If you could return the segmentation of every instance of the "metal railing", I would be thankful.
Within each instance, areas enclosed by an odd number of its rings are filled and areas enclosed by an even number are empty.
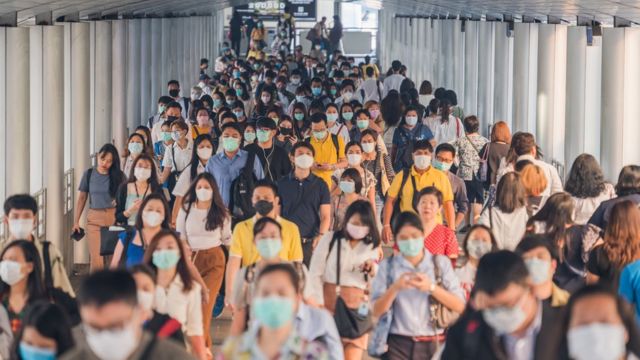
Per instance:
[[[553,159],[551,159],[551,165],[555,167],[560,177],[563,184],[564,184],[565,180],[566,173],[565,172],[565,168],[564,164],[557,160]]]
[[[64,181],[65,185],[64,192],[64,214],[67,215],[73,212],[74,206],[74,185],[75,181],[74,174],[74,170],[75,169],[71,168],[64,173]]]
[[[39,240],[44,240],[46,237],[46,206],[47,198],[46,200],[47,191],[46,187],[41,189],[32,196],[35,198],[37,204],[38,210],[36,221],[35,237]]]

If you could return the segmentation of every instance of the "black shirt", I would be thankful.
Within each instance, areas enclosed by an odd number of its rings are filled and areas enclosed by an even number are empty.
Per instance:
[[[275,138],[274,143],[270,149],[264,149],[255,143],[246,146],[244,150],[255,154],[260,160],[263,167],[264,174],[266,178],[275,183],[276,183],[282,178],[288,175],[292,171],[290,159],[287,152],[279,146],[275,145]]]
[[[619,281],[622,270],[616,267],[610,260],[603,246],[599,245],[590,252],[587,264],[587,270],[591,273],[599,277],[598,283],[612,288],[616,293],[619,285]]]
[[[319,234],[320,217],[319,210],[321,205],[330,204],[330,196],[328,186],[324,180],[312,174],[300,182],[292,173],[281,179],[278,183],[278,191],[281,203],[282,215],[285,218],[295,223],[298,227],[302,238],[311,238]]]
[[[629,200],[636,204],[640,204],[640,194],[629,194],[631,195],[622,196],[605,201],[600,204],[591,217],[587,223],[592,224],[604,230],[608,223],[611,211],[616,203]]]

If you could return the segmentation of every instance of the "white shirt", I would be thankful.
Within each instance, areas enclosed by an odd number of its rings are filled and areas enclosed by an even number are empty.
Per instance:
[[[177,181],[172,194],[175,196],[179,196],[181,197],[185,196],[191,184],[191,165],[188,165],[181,173]],[[205,167],[199,160],[198,164],[197,173],[198,175],[204,172]]]
[[[364,90],[364,98],[362,103],[366,103],[366,102],[371,100],[375,101],[379,103],[381,100],[379,94],[384,94],[384,84],[376,79],[371,78],[364,81],[356,91],[361,97],[362,91],[360,90]],[[379,89],[377,88],[379,83]]]
[[[320,240],[318,245],[314,251],[311,260],[309,271],[309,293],[310,297],[320,304],[324,304],[323,287],[324,283],[336,284],[337,266],[337,250],[338,242],[335,243],[329,255],[329,247],[334,233],[330,231],[325,234]],[[340,269],[340,286],[355,287],[363,290],[367,288],[367,283],[365,280],[364,275],[360,270],[360,266],[368,260],[374,261],[374,269],[373,273],[375,274],[375,262],[379,257],[379,250],[371,245],[367,245],[360,241],[352,248],[348,240],[343,239],[339,241],[341,246]]]
[[[395,90],[399,92],[402,82],[405,78],[405,77],[399,74],[394,74],[385,78],[383,85],[384,87],[383,97],[386,97],[390,90]]]
[[[497,207],[492,207],[490,212],[488,207],[482,213],[477,223],[490,227],[495,237],[499,249],[513,251],[516,247],[525,233],[526,229],[526,225],[529,218],[525,205],[509,214],[504,213]],[[491,212],[491,219],[488,217]]]
[[[349,131],[346,125],[342,124],[341,124],[336,121],[333,126],[328,129],[329,130],[331,134],[338,135],[342,137],[345,144],[346,144],[350,142],[350,138]]]
[[[434,97],[433,95],[419,95],[419,101],[423,106],[427,107],[431,101]]]
[[[211,231],[206,230],[206,220],[209,209],[199,209],[192,205],[189,212],[188,216],[184,209],[181,207],[178,214],[176,222],[176,230],[180,235],[181,239],[186,240],[193,251],[204,250],[210,249],[222,245],[229,245],[231,237],[231,224],[228,216],[223,223],[223,226]]]
[[[203,319],[201,297],[201,288],[199,284],[194,281],[191,290],[187,292],[183,291],[184,287],[179,274],[177,274],[167,289],[157,285],[154,302],[154,309],[160,313],[169,315],[178,321],[182,324],[182,329],[186,336],[203,336]]]
[[[451,143],[459,138],[464,136],[465,134],[463,125],[460,119],[457,118],[450,114],[449,119],[446,123],[442,123],[439,117],[437,122],[434,124],[435,128],[434,137],[437,144],[447,143]]]
[[[152,140],[154,144],[159,141],[161,140],[160,137],[162,130],[162,124],[167,120],[158,118],[160,120],[155,122],[154,122],[153,126],[151,130],[151,134]]]
[[[172,171],[177,171],[181,172],[191,163],[191,159],[193,150],[193,143],[188,140],[187,145],[184,149],[179,146],[178,143],[174,143],[170,148],[165,149],[165,152],[162,164],[163,167],[172,169]],[[174,154],[175,156],[175,164],[178,168],[174,170]]]
[[[572,197],[575,203],[574,212],[574,222],[581,225],[587,223],[589,219],[602,202],[616,197],[615,191],[613,185],[605,182],[605,188],[602,193],[595,197],[587,198],[582,198]]]

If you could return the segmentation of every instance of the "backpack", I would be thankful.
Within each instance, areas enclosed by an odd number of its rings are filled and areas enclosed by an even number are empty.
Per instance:
[[[249,152],[246,162],[239,175],[233,181],[231,185],[231,190],[229,208],[234,219],[238,221],[244,220],[254,216],[255,212],[252,201],[252,195],[257,179],[253,172],[254,164],[256,155],[252,152]]]
[[[395,171],[405,168],[410,168],[413,164],[413,158],[412,158],[414,138],[411,132],[406,130],[402,127],[398,127],[395,131],[399,131],[400,138],[400,142],[404,146],[399,146],[393,166]],[[419,135],[422,130],[422,126],[425,126],[421,122],[416,125],[416,130]]]
[[[54,303],[60,306],[65,311],[69,318],[72,326],[80,325],[81,320],[76,300],[61,289],[54,287],[53,283],[51,259],[50,258],[50,246],[52,244],[48,241],[42,241],[43,251],[44,279],[45,288],[48,298]]]
[[[337,162],[340,158],[340,153],[339,144],[338,135],[330,133],[333,144],[336,151]],[[305,139],[305,143],[306,142],[310,144],[310,138]]]
[[[169,192],[172,194],[174,189],[176,185],[181,172],[177,170],[177,165],[175,159],[175,150],[173,146],[171,146],[170,150],[171,150],[173,166],[173,170],[170,174],[167,180],[167,184]]]

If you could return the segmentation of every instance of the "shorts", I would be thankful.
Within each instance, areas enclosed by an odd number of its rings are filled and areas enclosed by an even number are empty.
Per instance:
[[[467,193],[467,197],[470,204],[476,203],[477,204],[484,204],[484,188],[482,182],[475,180],[468,181],[464,180]]]

